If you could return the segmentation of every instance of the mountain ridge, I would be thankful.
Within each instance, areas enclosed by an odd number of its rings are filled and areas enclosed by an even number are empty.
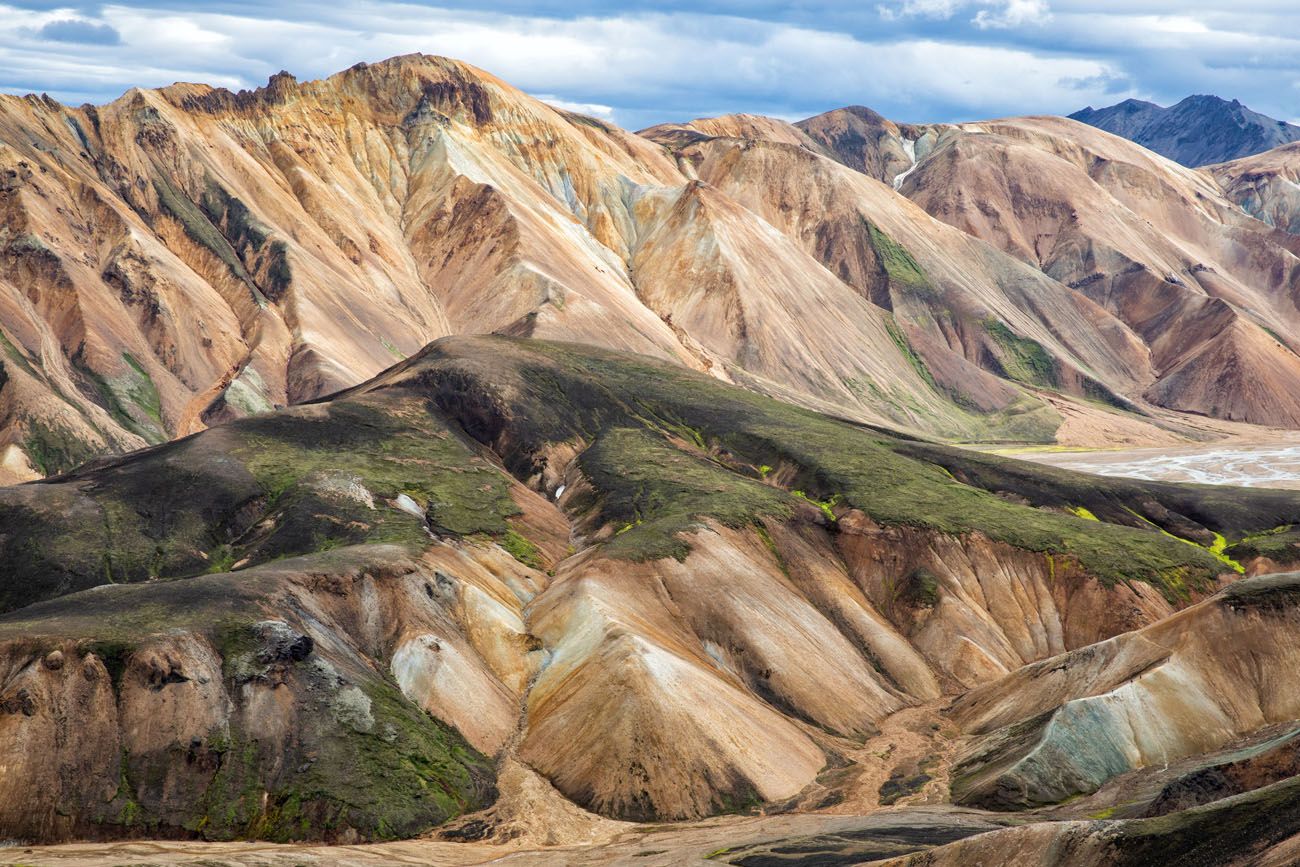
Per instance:
[[[38,97],[1,99],[4,233],[0,309],[6,379],[0,399],[0,466],[11,481],[63,471],[88,458],[165,440],[224,420],[306,400],[355,384],[440,335],[491,331],[580,340],[669,357],[722,378],[862,420],[967,440],[1164,442],[1232,431],[1204,418],[1283,426],[1300,424],[1300,409],[1213,378],[1228,359],[1287,394],[1296,366],[1257,325],[1294,263],[1283,237],[1238,221],[1222,189],[1156,167],[1140,152],[1088,145],[1177,193],[1191,213],[1159,215],[1179,227],[1210,204],[1225,232],[1255,251],[1255,263],[1229,259],[1207,225],[1179,243],[1205,251],[1196,262],[1139,226],[1157,214],[1144,204],[1132,224],[1156,250],[1090,252],[1097,226],[1078,237],[1082,259],[1064,270],[1024,246],[1028,224],[1005,237],[955,213],[951,181],[926,169],[941,142],[983,143],[973,132],[1013,127],[896,125],[861,107],[793,124],[748,115],[652,128],[641,136],[542,104],[486,73],[455,61],[414,55],[351,68],[315,83],[278,73],[264,88],[236,93],[193,83],[131,92],[102,107],[68,108]],[[1235,328],[1214,347],[1205,331],[1174,338],[1116,303],[1121,294],[1155,298],[1172,291],[1165,286],[1187,285],[1186,318],[1214,294]],[[1036,124],[1040,149],[1064,153],[1075,131]],[[801,199],[800,184],[835,185],[834,210]],[[1080,177],[1095,211],[1112,208]],[[1050,170],[1039,156],[1025,171]],[[993,200],[1025,198],[1012,188]]]
[[[1250,110],[1235,99],[1229,101],[1213,95],[1191,95],[1171,106],[1166,107],[1132,98],[1102,109],[1085,108],[1069,115],[1070,119],[1078,120],[1132,140],[1184,165],[1196,167],[1252,156],[1300,139],[1300,127]]]

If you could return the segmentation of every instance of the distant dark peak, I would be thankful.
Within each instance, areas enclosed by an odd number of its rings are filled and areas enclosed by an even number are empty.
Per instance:
[[[1132,98],[1103,109],[1086,108],[1069,117],[1126,138],[1188,166],[1198,166],[1228,161],[1262,152],[1300,139],[1300,127],[1252,111],[1237,99],[1227,100],[1211,94],[1194,94],[1167,108]]]

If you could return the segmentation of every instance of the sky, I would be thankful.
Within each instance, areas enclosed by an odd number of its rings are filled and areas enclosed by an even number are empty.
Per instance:
[[[446,55],[470,62],[547,101],[637,129],[654,123],[736,112],[766,114],[794,120],[848,104],[864,104],[898,121],[958,121],[1031,113],[1061,114],[1135,97],[1168,105],[1192,93],[1214,93],[1283,120],[1300,120],[1300,3],[1292,0],[868,0],[857,2],[738,0],[589,1],[447,0],[435,3],[346,0],[271,3],[242,0],[156,0],[118,4],[0,0],[0,92],[43,92],[70,104],[109,102],[131,87],[197,81],[234,89],[257,87],[282,68],[304,80],[322,77],[355,64],[412,52]]]

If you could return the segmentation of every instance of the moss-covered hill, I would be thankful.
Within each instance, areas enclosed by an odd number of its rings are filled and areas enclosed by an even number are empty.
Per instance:
[[[23,743],[24,774],[49,777],[28,799],[0,800],[0,829],[31,838],[148,833],[281,839],[404,836],[484,805],[493,797],[491,762],[460,730],[428,714],[398,682],[397,647],[408,675],[420,672],[422,648],[460,641],[454,605],[439,595],[457,583],[428,564],[442,557],[502,578],[500,598],[517,607],[493,628],[517,630],[519,676],[527,683],[529,653],[545,654],[521,614],[566,544],[634,561],[674,558],[691,565],[692,531],[708,520],[754,531],[781,560],[771,520],[815,521],[833,535],[852,509],[885,526],[907,526],[955,536],[981,534],[1110,583],[1151,582],[1176,604],[1238,566],[1232,554],[1260,550],[1284,561],[1292,525],[1300,524],[1300,494],[1098,479],[922,442],[796,408],[667,364],[573,345],[488,337],[441,340],[367,384],[315,404],[251,418],[37,483],[0,490],[0,664],[16,674],[1,685],[0,699],[20,712],[0,718],[0,737]],[[141,743],[134,707],[189,747]],[[37,741],[59,726],[107,739],[43,746]],[[161,700],[156,691],[182,682],[193,703]],[[519,486],[521,482],[564,504],[564,516]],[[49,763],[85,763],[71,777]]]
[[[1207,584],[1214,575],[1242,568],[1230,556],[1237,544],[1286,529],[1300,520],[1300,494],[1100,478],[951,448],[811,412],[721,384],[716,380],[646,359],[557,343],[475,338],[441,342],[352,394],[373,395],[398,389],[427,396],[445,416],[492,449],[519,478],[528,479],[543,470],[545,445],[561,441],[586,444],[578,463],[595,490],[590,501],[572,505],[618,527],[607,551],[633,559],[688,555],[679,532],[710,516],[734,527],[762,516],[786,514],[802,502],[818,505],[832,523],[846,508],[860,509],[880,524],[917,526],[954,534],[979,533],[1020,548],[1072,558],[1103,582],[1148,581],[1174,598]]]
[[[806,411],[655,360],[570,345],[492,337],[444,339],[365,385],[320,403],[253,418],[37,483],[0,490],[0,611],[100,584],[180,579],[348,545],[377,542],[422,546],[432,534],[491,537],[527,549],[506,519],[518,511],[508,492],[511,474],[527,482],[543,471],[549,447],[566,442],[580,446],[579,466],[592,486],[587,496],[569,505],[588,526],[614,525],[607,552],[631,559],[688,556],[681,532],[709,517],[735,527],[812,502],[832,521],[847,508],[860,509],[880,524],[921,526],[948,533],[980,533],[1023,549],[1075,558],[1084,570],[1107,582],[1147,580],[1175,598],[1240,565],[1233,560],[1300,523],[1300,494],[1097,478],[942,446]],[[428,515],[390,507],[402,494]]]

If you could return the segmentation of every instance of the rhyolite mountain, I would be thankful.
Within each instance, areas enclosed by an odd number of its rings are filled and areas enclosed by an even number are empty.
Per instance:
[[[1067,443],[1166,442],[1219,436],[1239,423],[1300,428],[1300,358],[1294,354],[1296,238],[1245,214],[1211,175],[1179,171],[1142,149],[1067,120],[1027,119],[957,126],[895,124],[864,108],[843,109],[797,125],[744,115],[632,132],[553,108],[464,63],[413,54],[304,83],[282,73],[258,90],[235,93],[194,83],[132,92],[105,106],[66,107],[44,97],[0,96],[0,476],[14,482],[68,470],[87,459],[163,442],[223,421],[314,399],[362,381],[442,335],[495,332],[583,342],[658,356],[780,398],[865,421],[952,439]]]
[[[446,337],[367,383],[326,400],[247,418],[47,480],[0,490],[0,834],[29,841],[136,836],[350,841],[414,835],[476,810],[444,834],[506,840],[518,833],[521,779],[550,793],[546,805],[642,822],[690,819],[757,806],[796,812],[845,803],[867,810],[908,797],[962,805],[932,814],[915,844],[997,828],[1001,810],[1042,810],[1164,762],[1169,787],[1189,771],[1178,761],[1239,762],[1222,751],[1300,715],[1300,692],[1287,685],[1299,645],[1294,577],[1234,578],[1295,563],[1300,494],[1101,479],[951,448],[793,406],[654,358],[519,337]],[[877,738],[902,715],[915,733],[902,750],[884,749]],[[1271,785],[1267,770],[1221,784],[1221,795]],[[1141,815],[1160,787],[1124,798],[1123,815]]]
[[[1115,105],[1099,109],[1088,107],[1072,114],[1068,117],[1131,140],[1184,165],[1194,167],[1223,162],[1254,155],[1300,139],[1300,126],[1272,118],[1251,110],[1235,99],[1230,101],[1211,95],[1192,95],[1169,107],[1130,98]]]
[[[1097,478],[960,449],[943,440],[1176,443],[1269,425],[1300,428],[1300,268],[1294,145],[1194,171],[1096,128],[1060,117],[901,125],[859,106],[798,122],[735,114],[630,131],[550,107],[461,62],[410,55],[303,84],[284,73],[253,93],[184,84],[73,109],[39,97],[0,97],[0,457],[9,487],[0,487],[0,841],[186,839],[184,859],[233,864],[244,857],[207,840],[374,843],[346,850],[359,863],[511,863],[1289,864],[1300,849],[1300,493]],[[260,845],[243,860],[296,864],[319,856]],[[102,853],[112,863],[173,857],[135,847]],[[379,843],[427,835],[401,853]]]

